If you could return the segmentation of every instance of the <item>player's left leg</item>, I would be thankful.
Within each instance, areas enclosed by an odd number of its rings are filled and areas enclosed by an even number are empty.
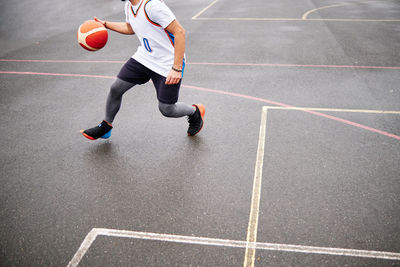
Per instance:
[[[166,85],[165,82],[166,78],[156,73],[152,73],[152,80],[157,92],[157,96],[159,103],[159,109],[162,114],[167,117],[171,117],[176,118],[186,116],[188,116],[189,127],[187,132],[189,136],[196,135],[202,129],[204,122],[205,107],[201,104],[193,105],[191,106],[182,102],[177,102],[178,100],[181,81],[177,84],[170,85]]]
[[[194,107],[182,102],[178,102],[174,104],[167,104],[160,102],[159,101],[159,106],[158,106],[160,111],[165,117],[176,118],[182,117],[185,116],[190,116],[194,114],[196,110]]]
[[[203,104],[194,104],[195,110],[194,114],[188,117],[189,127],[187,132],[189,136],[193,136],[200,132],[203,127],[204,123],[205,108]]]

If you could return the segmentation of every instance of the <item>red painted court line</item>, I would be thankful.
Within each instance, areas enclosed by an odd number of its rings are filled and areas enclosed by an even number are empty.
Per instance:
[[[218,90],[187,85],[181,85],[184,87],[196,90],[232,96],[256,101],[270,104],[278,106],[290,108],[294,108],[295,106],[290,105],[266,99],[251,96],[247,95]],[[389,137],[400,140],[400,136],[357,123],[337,117],[314,111],[308,110],[299,110],[318,116],[323,117],[349,125],[369,131]],[[8,74],[31,75],[59,76],[68,77],[79,77],[96,78],[115,79],[115,76],[90,75],[82,74],[72,74],[50,73],[27,72],[5,71],[0,71],[0,74]]]
[[[124,63],[127,61],[117,61],[97,60],[53,60],[44,60],[24,59],[0,59],[0,62],[18,62],[45,63],[113,63],[117,64],[115,63],[121,64],[119,63]]]
[[[381,69],[396,70],[400,70],[400,66],[368,66],[346,65],[329,65],[307,64],[279,64],[257,63],[240,63],[206,62],[188,62],[185,64],[192,65],[199,65],[222,66],[239,66],[262,67],[290,67],[313,68],[339,68],[362,69]],[[95,63],[118,64],[122,64],[127,61],[100,60],[47,60],[21,59],[0,59],[0,62],[20,62],[43,63]]]
[[[346,65],[319,65],[313,64],[309,65],[305,64],[281,64],[251,63],[205,63],[207,62],[202,63],[198,63],[192,62],[194,63],[188,63],[190,66],[190,64],[195,65],[205,65],[226,66],[242,66],[275,67],[294,67],[315,68],[341,68],[362,69],[383,69],[400,70],[400,67],[382,66],[368,66]]]
[[[333,120],[349,125],[356,127],[373,132],[386,136],[399,140],[400,140],[400,136],[395,135],[390,133],[373,128],[357,123],[337,117],[318,112],[309,110],[304,110],[300,110],[301,111],[312,114],[318,116]],[[292,108],[296,107],[286,104],[261,98],[246,95],[218,90],[198,87],[194,86],[182,85],[184,87],[204,91],[227,95],[253,100],[270,104],[283,107]]]
[[[71,74],[53,73],[48,73],[30,72],[25,72],[7,71],[0,71],[0,74],[11,74],[30,75],[35,75],[54,76],[75,77],[83,77],[96,78],[115,79],[115,76],[109,76],[95,75],[77,74]]]

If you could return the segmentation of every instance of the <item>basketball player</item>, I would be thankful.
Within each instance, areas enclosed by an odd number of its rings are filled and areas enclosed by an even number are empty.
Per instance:
[[[194,136],[202,129],[205,110],[204,104],[197,104],[192,106],[178,101],[178,96],[185,64],[184,54],[185,48],[185,31],[172,12],[162,0],[131,0],[126,2],[125,8],[126,22],[118,22],[104,21],[95,17],[95,20],[103,24],[106,28],[122,34],[136,34],[140,41],[140,45],[135,53],[125,64],[120,71],[115,81],[111,86],[107,99],[104,119],[98,126],[80,131],[87,139],[94,140],[101,138],[107,138],[111,137],[112,124],[121,104],[123,94],[135,85],[147,83],[151,78],[156,90],[159,109],[163,116],[176,118],[188,116],[189,127],[187,132],[189,136]]]

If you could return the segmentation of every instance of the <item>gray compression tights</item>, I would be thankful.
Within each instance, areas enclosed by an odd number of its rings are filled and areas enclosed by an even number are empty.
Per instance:
[[[116,115],[120,108],[123,94],[135,85],[134,83],[127,82],[117,78],[111,86],[110,91],[107,98],[106,107],[106,113],[105,120],[110,123],[113,122]],[[173,104],[167,104],[159,102],[159,109],[162,114],[167,117],[177,118],[180,117],[192,115],[195,111],[194,107],[184,103],[180,102]]]

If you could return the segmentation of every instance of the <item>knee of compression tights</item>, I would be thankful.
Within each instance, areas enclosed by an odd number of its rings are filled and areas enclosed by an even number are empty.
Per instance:
[[[112,84],[110,88],[110,93],[111,95],[116,97],[121,96],[128,90],[132,87],[134,86],[134,84],[122,80],[118,78],[112,83]]]
[[[159,103],[159,109],[162,115],[166,117],[174,117],[175,115],[175,104],[169,104]]]
[[[118,81],[116,81],[111,85],[110,90],[110,94],[113,96],[121,95],[122,94],[121,90],[122,91],[120,88],[120,85]]]

